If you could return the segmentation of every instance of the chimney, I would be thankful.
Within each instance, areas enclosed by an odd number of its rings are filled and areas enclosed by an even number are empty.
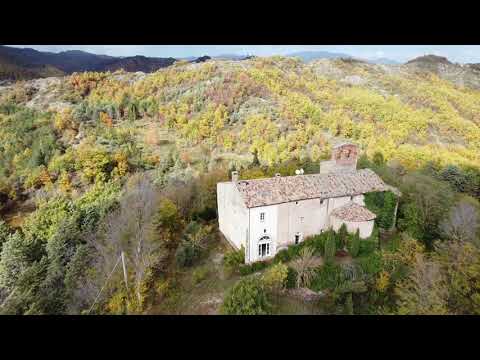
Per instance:
[[[238,171],[232,171],[231,174],[231,178],[232,182],[237,182],[239,178]]]

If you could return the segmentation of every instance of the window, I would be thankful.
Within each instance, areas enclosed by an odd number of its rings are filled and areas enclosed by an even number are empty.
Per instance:
[[[262,223],[265,219],[265,214],[266,213],[262,212],[260,214],[260,221],[262,221]]]
[[[297,245],[300,241],[300,233],[296,233],[295,236],[295,245]]]
[[[324,202],[324,199],[321,199],[320,202],[321,206]]]
[[[295,245],[300,244],[298,243],[302,242],[303,238],[302,233],[298,232],[299,233],[295,233]]]
[[[261,257],[269,256],[270,254],[270,244],[268,243],[261,243],[263,244],[259,244],[258,247],[259,252],[258,256]]]
[[[353,201],[354,196],[350,196],[350,200]]]
[[[264,233],[266,233],[266,229],[264,229]]]
[[[270,237],[266,235],[264,236],[263,236],[259,239],[258,250],[258,254],[259,258],[261,258],[266,257],[270,255]]]
[[[303,223],[304,221],[304,217],[300,217],[300,222]]]

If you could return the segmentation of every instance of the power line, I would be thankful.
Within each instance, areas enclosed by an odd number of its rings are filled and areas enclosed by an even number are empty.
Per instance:
[[[110,278],[114,272],[117,266],[122,258],[122,256],[121,254],[118,258],[116,263],[111,272],[107,278],[103,286],[97,295],[87,314],[89,314],[93,308],[98,299],[108,282]]]

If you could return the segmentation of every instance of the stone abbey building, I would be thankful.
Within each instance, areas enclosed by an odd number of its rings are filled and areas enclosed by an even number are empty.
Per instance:
[[[349,232],[356,232],[359,228],[360,238],[366,238],[371,235],[376,215],[364,206],[364,194],[370,192],[391,191],[400,196],[399,190],[384,183],[380,177],[370,169],[357,170],[358,148],[355,144],[346,143],[334,146],[331,160],[321,162],[319,174],[284,176],[277,174],[272,178],[245,180],[238,180],[238,172],[233,172],[231,181],[217,184],[217,192],[219,229],[225,237],[235,248],[240,249],[242,245],[245,249],[245,262],[249,263],[274,257],[276,252],[289,245],[298,243],[308,236],[318,234],[332,227],[336,231],[345,223]]]

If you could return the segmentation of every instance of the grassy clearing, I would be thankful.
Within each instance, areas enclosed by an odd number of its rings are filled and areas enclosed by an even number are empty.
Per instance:
[[[176,269],[167,296],[160,301],[149,310],[148,314],[206,315],[218,315],[224,296],[235,283],[243,277],[241,275],[224,273],[223,257],[230,249],[229,245],[217,238],[209,247],[203,259],[193,266],[185,269]],[[314,315],[327,314],[329,308],[327,299],[323,301],[309,302],[293,296],[286,292],[273,299],[274,314],[297,315],[307,314]]]
[[[223,256],[228,250],[228,245],[217,239],[209,246],[206,254],[203,259],[193,266],[185,269],[176,269],[171,287],[166,298],[160,303],[152,307],[149,314],[187,314],[198,315],[217,314],[220,306],[223,300],[223,295],[240,277],[236,276],[227,277],[223,269]]]

